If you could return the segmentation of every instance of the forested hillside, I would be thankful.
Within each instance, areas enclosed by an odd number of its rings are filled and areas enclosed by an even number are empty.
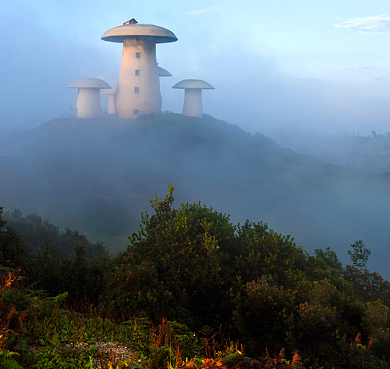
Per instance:
[[[35,212],[59,226],[61,230],[76,229],[94,242],[102,242],[113,253],[127,244],[127,236],[138,227],[140,213],[148,206],[149,198],[155,194],[162,195],[169,184],[175,185],[177,201],[191,202],[200,200],[215,208],[220,208],[231,214],[233,221],[243,223],[248,219],[261,219],[285,234],[293,234],[297,243],[312,251],[319,247],[331,247],[338,251],[343,262],[347,261],[347,247],[357,239],[363,239],[374,252],[368,267],[387,273],[387,250],[388,244],[387,221],[390,215],[390,199],[386,185],[382,180],[371,178],[358,170],[329,164],[317,158],[298,154],[283,148],[260,133],[252,135],[237,126],[206,116],[202,119],[186,117],[176,114],[163,114],[155,117],[144,117],[129,121],[107,116],[100,119],[86,119],[68,118],[54,120],[33,129],[10,136],[1,143],[0,170],[0,201],[6,211],[20,210],[24,216]]]
[[[370,175],[378,175],[390,171],[390,133],[384,133],[382,134],[372,130],[370,135],[366,136],[357,134],[350,134],[346,133],[340,134],[330,134],[310,132],[295,132],[290,135],[286,133],[276,139],[284,146],[289,147],[298,152],[313,155],[333,164],[357,168]]]

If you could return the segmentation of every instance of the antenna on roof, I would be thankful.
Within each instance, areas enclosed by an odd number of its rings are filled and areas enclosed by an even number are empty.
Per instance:
[[[123,25],[132,24],[137,24],[138,22],[133,18],[131,19],[130,20],[123,23]]]

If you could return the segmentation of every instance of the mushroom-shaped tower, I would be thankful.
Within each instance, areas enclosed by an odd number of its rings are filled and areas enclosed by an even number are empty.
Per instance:
[[[76,111],[77,117],[82,118],[95,118],[101,115],[100,98],[100,89],[111,89],[110,85],[100,79],[96,78],[82,78],[74,81],[67,86],[69,88],[78,88],[78,95],[76,105]]]
[[[114,114],[116,114],[114,102],[116,91],[116,85],[111,85],[111,89],[109,90],[105,90],[101,91],[101,94],[104,95],[109,95],[108,108],[108,114],[116,115]]]
[[[208,83],[202,80],[192,79],[187,79],[179,82],[171,88],[185,89],[185,96],[182,114],[186,116],[190,116],[202,118],[203,114],[202,99],[202,89],[214,89],[214,87]]]
[[[164,28],[153,25],[145,24],[139,24],[133,19],[120,26],[116,27],[109,30],[102,36],[102,40],[114,42],[123,43],[123,49],[115,99],[115,104],[116,114],[121,118],[134,119],[140,114],[158,114],[161,110],[161,99],[159,77],[159,73],[156,58],[156,44],[177,41],[177,37],[170,31]]]

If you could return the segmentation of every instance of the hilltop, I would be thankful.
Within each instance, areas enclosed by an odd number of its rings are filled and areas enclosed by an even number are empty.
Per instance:
[[[127,236],[138,227],[141,212],[149,209],[149,199],[156,194],[160,196],[165,193],[168,185],[175,185],[177,202],[201,201],[230,214],[233,221],[240,222],[250,219],[267,222],[276,231],[291,235],[308,250],[328,246],[343,251],[358,239],[363,239],[373,251],[373,262],[388,262],[379,255],[387,248],[386,221],[390,213],[385,184],[355,169],[329,164],[315,157],[296,153],[280,146],[260,133],[252,135],[233,125],[206,115],[203,119],[187,117],[177,114],[164,114],[154,117],[141,117],[136,120],[124,120],[109,116],[96,119],[63,118],[55,119],[36,128],[14,134],[1,144],[0,163],[0,204],[6,210],[21,209],[23,213],[36,212],[59,226],[77,229],[94,241],[103,240],[111,252],[120,249],[127,243]],[[374,268],[382,273],[385,267],[378,264]],[[344,252],[338,252],[342,260]]]

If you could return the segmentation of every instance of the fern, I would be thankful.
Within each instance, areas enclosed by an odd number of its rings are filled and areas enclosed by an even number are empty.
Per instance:
[[[7,350],[4,350],[0,351],[0,369],[23,369],[16,360],[13,359],[12,356],[18,356],[19,354],[15,352],[12,352]]]

